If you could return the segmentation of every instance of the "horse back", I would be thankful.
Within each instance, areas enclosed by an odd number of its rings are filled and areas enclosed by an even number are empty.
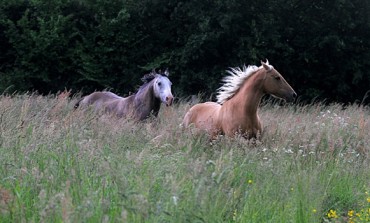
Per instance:
[[[221,129],[219,125],[218,116],[221,105],[217,103],[213,102],[204,102],[206,103],[202,103],[194,105],[186,114],[183,121],[183,127],[187,127],[192,124],[197,128],[205,131],[212,135],[217,134]]]
[[[102,92],[95,92],[82,98],[79,102],[76,103],[75,108],[79,107],[80,106],[84,106],[95,105],[96,108],[100,109],[104,103],[108,101],[123,98],[111,92],[104,91]]]

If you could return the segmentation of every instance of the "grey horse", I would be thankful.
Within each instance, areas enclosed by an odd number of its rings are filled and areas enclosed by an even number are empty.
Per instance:
[[[141,79],[144,83],[138,90],[136,93],[126,97],[121,97],[111,92],[106,91],[96,92],[84,97],[76,103],[75,108],[82,107],[94,106],[95,110],[103,111],[104,113],[113,114],[121,118],[122,117],[126,118],[129,117],[138,120],[143,120],[147,118],[152,114],[156,117],[160,109],[161,102],[167,106],[171,106],[173,102],[173,96],[171,90],[172,82],[168,79],[169,74],[168,70],[162,73],[161,72],[157,73],[153,70],[151,73],[147,74]]]

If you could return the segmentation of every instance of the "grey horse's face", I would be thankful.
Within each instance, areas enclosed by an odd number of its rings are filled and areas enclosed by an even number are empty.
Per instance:
[[[168,78],[167,76],[158,75],[158,76],[159,77],[155,78],[153,86],[155,96],[161,100],[161,102],[162,102],[168,106],[172,105],[173,100],[173,96],[171,91],[171,87],[172,83],[171,82]]]

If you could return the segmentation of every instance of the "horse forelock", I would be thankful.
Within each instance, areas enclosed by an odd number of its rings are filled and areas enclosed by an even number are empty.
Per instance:
[[[142,80],[144,83],[144,84],[140,86],[136,93],[136,95],[137,97],[142,96],[142,95],[145,91],[145,89],[149,89],[147,88],[154,85],[154,81],[153,80],[157,78],[161,77],[161,75],[154,72],[147,74],[143,76]]]
[[[263,67],[258,67],[254,65],[250,65],[247,67],[244,65],[242,68],[238,67],[234,68],[230,68],[230,69],[226,71],[230,75],[223,78],[222,82],[225,83],[220,87],[217,92],[217,103],[222,104],[228,100],[236,94],[236,93],[247,79],[253,74],[257,71]]]
[[[159,73],[158,73],[154,70],[148,74],[146,74],[140,79],[145,83],[147,83],[151,81],[156,78],[161,76],[166,77],[168,78],[169,76],[169,72],[167,68],[163,73],[160,69]]]

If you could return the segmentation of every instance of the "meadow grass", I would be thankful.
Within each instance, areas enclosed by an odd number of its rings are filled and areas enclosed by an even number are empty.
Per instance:
[[[232,139],[221,136],[211,144],[206,135],[182,129],[180,124],[185,113],[190,106],[186,101],[181,101],[171,107],[162,107],[158,118],[153,118],[141,123],[97,115],[91,111],[73,110],[76,99],[61,96],[26,95],[0,96],[0,222],[7,222],[370,222],[370,216],[370,145],[370,112],[368,108],[356,105],[344,107],[338,104],[326,106],[320,104],[279,106],[275,103],[267,102],[260,107],[260,115],[265,129],[261,141],[247,141],[239,137]]]

